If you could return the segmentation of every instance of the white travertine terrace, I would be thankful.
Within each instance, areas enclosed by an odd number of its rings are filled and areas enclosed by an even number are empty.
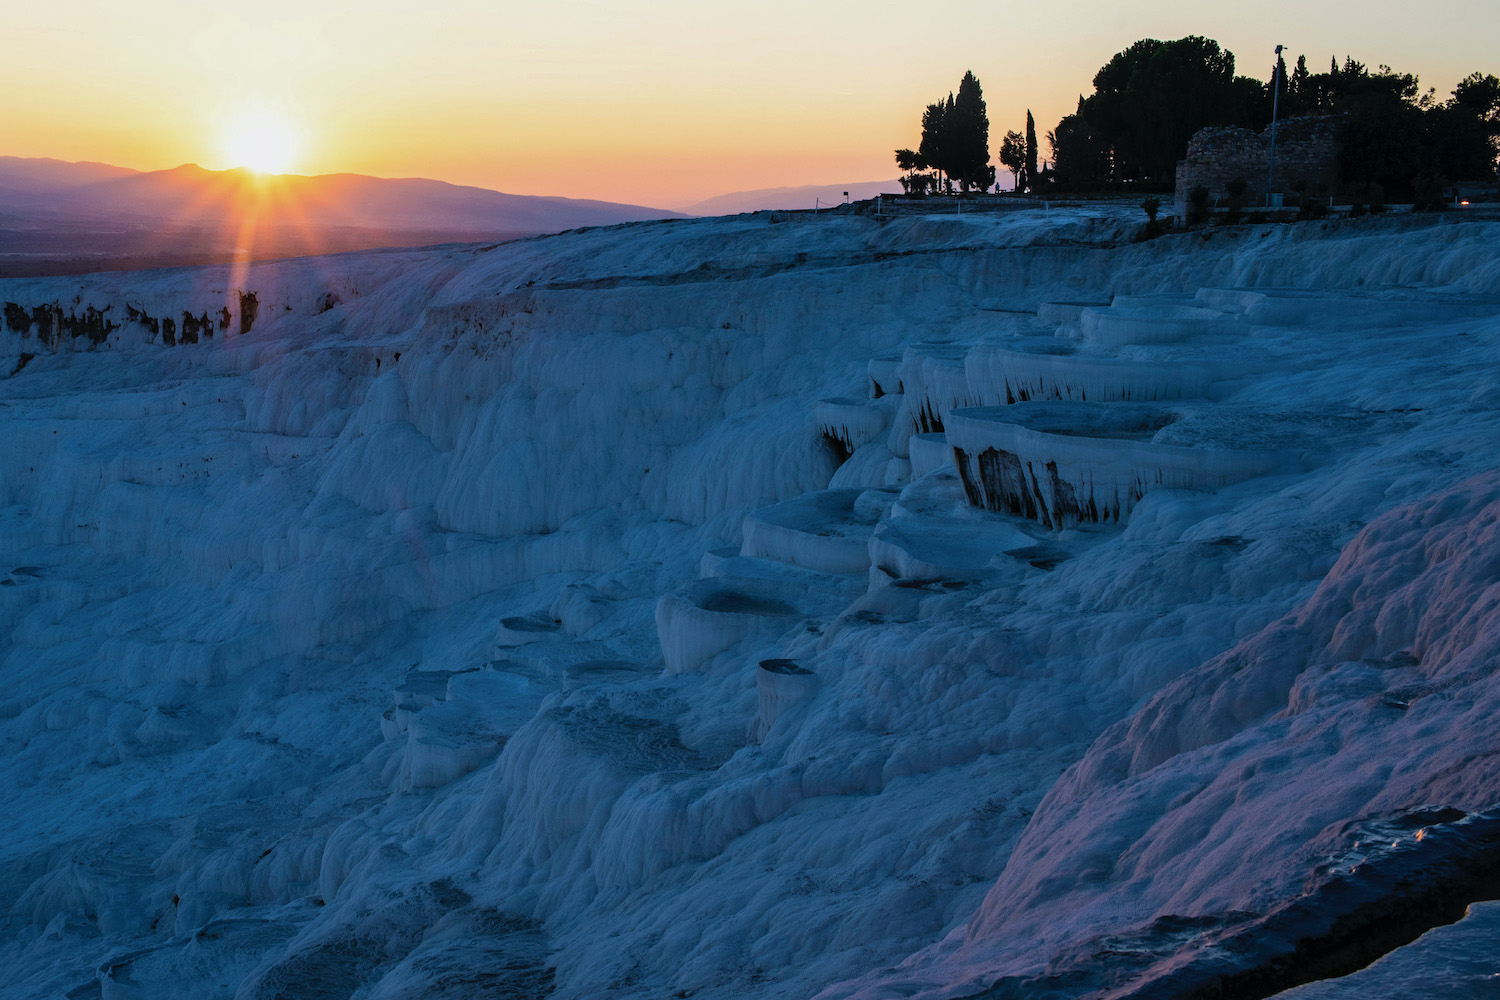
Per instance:
[[[784,632],[803,618],[805,612],[787,600],[789,587],[783,584],[751,579],[718,577],[702,579],[660,599],[656,605],[655,620],[667,674],[677,674],[695,671],[718,655],[748,639],[767,638]]]
[[[977,345],[966,354],[965,363],[970,395],[980,405],[998,405],[1036,400],[1145,402],[1174,399],[1211,397],[1217,384],[1245,375],[1247,360],[1222,351],[1186,350],[1179,347],[1157,349],[1144,356],[1125,357],[1080,349],[1078,345],[1054,338],[1036,338],[999,345]]]
[[[952,450],[943,431],[913,435],[908,442],[912,479],[918,479],[936,470],[954,468]]]
[[[811,671],[791,659],[778,658],[761,661],[755,672],[758,697],[758,713],[747,734],[752,743],[762,741],[781,717],[809,699],[817,689],[817,676]]]
[[[865,491],[860,488],[816,492],[747,514],[743,523],[742,555],[769,559],[815,571],[834,574],[862,574],[869,569],[868,539],[874,522],[861,519],[855,511],[856,500]]]
[[[1098,347],[1109,348],[1135,344],[1171,344],[1206,335],[1232,334],[1235,330],[1235,316],[1220,310],[1200,306],[1168,304],[1164,305],[1135,305],[1084,309],[1080,317],[1079,324],[1083,340]]]
[[[1153,442],[1156,433],[1179,417],[1176,410],[1142,405],[1039,402],[1002,407],[978,407],[951,411],[947,434],[955,452],[966,491],[977,505],[1034,519],[1049,527],[1123,521],[1137,501],[1152,489],[1199,489],[1225,485],[1289,465],[1289,456],[1275,451],[1244,451],[1209,442],[1193,447]]]
[[[824,435],[839,442],[846,451],[851,453],[868,444],[881,439],[888,428],[895,401],[883,404],[868,400],[856,400],[845,398],[818,400],[814,408],[814,418]]]

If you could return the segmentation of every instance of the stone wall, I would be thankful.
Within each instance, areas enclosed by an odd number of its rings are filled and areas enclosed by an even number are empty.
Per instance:
[[[1188,191],[1199,184],[1209,189],[1211,199],[1218,199],[1221,204],[1227,199],[1225,184],[1240,178],[1248,183],[1243,197],[1247,207],[1266,204],[1271,134],[1270,127],[1259,133],[1240,127],[1212,127],[1199,130],[1190,141],[1186,158],[1178,163],[1174,211],[1180,220],[1187,216]],[[1343,116],[1318,116],[1285,119],[1276,125],[1276,191],[1286,192],[1299,184],[1332,186],[1338,174],[1336,132]]]

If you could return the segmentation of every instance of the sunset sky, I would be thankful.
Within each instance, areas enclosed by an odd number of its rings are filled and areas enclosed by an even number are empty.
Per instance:
[[[151,0],[130,2],[5,0],[5,56],[0,72],[0,155],[45,156],[155,170],[189,162],[222,169],[245,160],[246,131],[294,133],[283,166],[297,173],[359,172],[381,176],[423,176],[526,194],[554,194],[675,207],[737,189],[894,178],[893,147],[917,145],[921,107],[954,89],[966,68],[980,76],[989,106],[993,146],[1032,109],[1042,132],[1071,110],[1102,62],[1137,38],[1204,34],[1234,51],[1239,72],[1265,77],[1278,41],[1322,70],[1334,54],[1416,73],[1443,96],[1470,70],[1500,73],[1500,3],[1489,0],[1436,0],[1425,4],[1279,1],[1230,5],[1171,1],[1008,4],[963,0],[934,5],[870,0],[720,0],[554,0],[548,3],[273,0],[244,4]]]

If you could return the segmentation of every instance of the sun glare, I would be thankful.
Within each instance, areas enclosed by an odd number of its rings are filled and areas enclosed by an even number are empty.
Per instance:
[[[283,173],[292,167],[297,150],[295,136],[292,129],[285,121],[265,113],[256,113],[243,116],[234,122],[227,137],[226,151],[232,164],[259,172],[272,174]]]

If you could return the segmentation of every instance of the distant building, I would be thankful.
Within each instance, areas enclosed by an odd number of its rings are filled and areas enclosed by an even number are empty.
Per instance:
[[[1271,127],[1258,133],[1241,127],[1212,127],[1199,130],[1190,141],[1186,158],[1178,163],[1175,196],[1175,213],[1180,220],[1187,216],[1189,191],[1200,184],[1209,190],[1211,198],[1223,202],[1226,197],[1225,185],[1238,179],[1247,182],[1243,198],[1246,206],[1266,205],[1270,165]],[[1332,187],[1338,177],[1337,128],[1343,116],[1334,115],[1288,118],[1276,124],[1275,151],[1275,191],[1284,193],[1299,185]]]

